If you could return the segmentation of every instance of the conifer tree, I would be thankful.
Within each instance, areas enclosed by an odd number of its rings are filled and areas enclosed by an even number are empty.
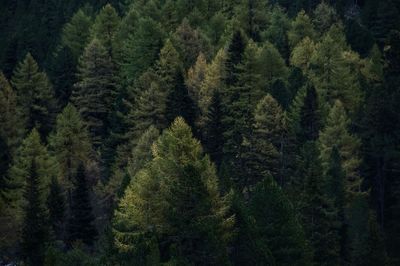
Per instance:
[[[296,17],[292,22],[291,29],[287,32],[288,36],[289,44],[292,49],[297,46],[298,43],[302,41],[305,37],[309,37],[310,39],[314,39],[316,36],[315,30],[311,20],[304,10],[303,10],[298,13]]]
[[[195,103],[190,96],[187,88],[185,84],[183,75],[182,71],[178,71],[174,79],[176,83],[175,87],[170,91],[167,97],[166,104],[166,117],[168,122],[172,122],[175,118],[180,116],[184,118],[189,125],[194,128],[194,123],[196,119],[196,110]]]
[[[264,88],[267,87],[271,87],[274,81],[278,79],[285,81],[287,80],[288,72],[285,62],[279,52],[271,43],[267,42],[262,48],[259,57],[260,63],[259,67],[263,80],[262,84]]]
[[[129,139],[131,143],[135,143],[146,130],[152,125],[157,128],[161,130],[165,128],[167,124],[166,111],[166,92],[162,90],[156,82],[152,82],[148,88],[140,92],[133,107],[130,111],[127,118],[131,127],[127,134]]]
[[[48,194],[48,186],[50,183],[51,179],[56,173],[56,165],[53,160],[49,155],[46,147],[42,144],[40,136],[37,130],[34,128],[24,140],[16,152],[16,156],[13,157],[13,161],[9,173],[10,184],[12,185],[14,189],[10,191],[8,195],[12,202],[12,204],[17,210],[23,205],[22,196],[22,190],[24,186],[26,178],[29,174],[32,162],[35,161],[35,168],[38,174],[37,174],[40,179],[40,183],[43,191],[41,200],[45,203],[45,198]],[[18,211],[17,212],[16,223],[19,223]]]
[[[118,31],[118,28],[120,24],[120,19],[117,12],[111,4],[106,4],[100,11],[95,20],[92,30],[92,34],[94,38],[98,39],[107,51],[110,57],[115,58],[115,54],[116,44],[116,35]]]
[[[83,52],[85,47],[89,43],[90,39],[90,29],[92,25],[91,18],[80,8],[72,17],[70,21],[64,26],[61,38],[63,45],[69,48],[75,61],[77,61]]]
[[[55,106],[53,89],[45,72],[41,72],[36,62],[29,52],[25,58],[17,67],[14,72],[12,79],[12,84],[15,88],[17,93],[17,101],[25,121],[27,130],[31,130],[36,126],[40,132],[45,137],[51,129],[53,119],[53,115]]]
[[[72,101],[87,124],[94,145],[98,147],[107,134],[108,118],[113,109],[113,105],[117,91],[115,77],[115,71],[114,66],[107,52],[96,38],[89,43],[80,59],[78,70],[78,82],[75,84],[72,97]]]
[[[128,188],[120,204],[114,220],[114,228],[117,246],[120,251],[135,253],[135,246],[142,241],[150,240],[155,235],[165,247],[161,256],[168,262],[180,261],[185,264],[190,263],[222,264],[226,262],[226,233],[232,222],[231,218],[226,217],[227,204],[219,194],[215,170],[208,157],[204,155],[199,142],[193,138],[190,128],[182,118],[177,118],[169,129],[164,132],[153,147],[153,159],[148,166],[138,173]]]
[[[80,163],[80,162],[89,160],[91,149],[91,144],[89,134],[85,125],[76,108],[72,104],[68,104],[64,109],[61,114],[58,115],[54,132],[50,135],[49,140],[50,151],[58,162],[59,172],[59,176],[64,187],[69,191],[72,187],[73,177]]]
[[[346,226],[347,222],[345,215],[346,204],[345,191],[345,174],[341,162],[341,157],[338,149],[335,145],[332,149],[330,158],[329,167],[325,177],[326,181],[325,190],[328,197],[332,201],[333,205],[337,212],[337,225],[339,236],[340,250],[340,255],[341,261],[345,260],[348,255],[346,249],[346,245],[347,237],[346,239],[347,230]]]
[[[0,135],[3,139],[4,143],[8,148],[10,152],[14,152],[18,145],[21,140],[22,134],[24,130],[22,122],[22,119],[18,105],[16,92],[15,92],[2,72],[0,72],[0,124],[1,126],[0,131]]]
[[[21,242],[21,246],[22,256],[26,264],[36,266],[43,265],[46,241],[48,240],[48,227],[47,229],[48,221],[47,212],[44,205],[43,199],[43,189],[40,174],[34,158],[31,160],[29,170],[27,171],[26,184],[24,190],[23,199],[25,203],[23,209],[23,218]]]
[[[256,235],[260,240],[264,246],[268,247],[275,261],[275,265],[310,265],[312,262],[311,253],[308,246],[302,226],[297,219],[295,211],[291,203],[285,195],[280,186],[271,178],[267,178],[258,184],[255,189],[249,204],[249,210],[255,221],[256,231]]]
[[[311,84],[307,88],[306,93],[303,104],[300,110],[300,124],[301,132],[299,132],[298,140],[300,143],[304,143],[308,141],[314,141],[318,139],[320,128],[321,130],[321,119],[318,95],[315,89]]]
[[[226,79],[225,81],[227,86],[231,86],[235,84],[237,80],[237,72],[236,67],[240,62],[241,64],[243,54],[246,46],[244,38],[242,32],[238,29],[233,35],[229,45],[228,48],[227,54],[227,58],[225,62],[226,74]]]
[[[192,28],[187,18],[183,19],[181,24],[176,30],[171,40],[179,53],[182,60],[183,66],[185,70],[186,70],[196,62],[197,56],[201,53],[208,55],[210,49],[209,44],[200,31],[200,30]]]
[[[282,184],[282,181],[280,173],[280,163],[282,155],[282,149],[284,129],[284,119],[282,111],[276,100],[271,97],[273,96],[267,95],[259,102],[254,113],[254,120],[252,137],[249,140],[244,157],[246,162],[245,167],[250,172],[246,175],[251,179],[247,181],[248,185],[253,186],[268,176],[273,176],[276,180]]]
[[[301,161],[300,171],[303,178],[304,186],[301,213],[306,234],[314,250],[314,260],[317,265],[325,264],[330,265],[337,265],[339,261],[340,249],[339,240],[337,211],[332,202],[327,196],[325,188],[326,184],[322,171],[321,164],[319,157],[319,152],[315,142],[307,142],[303,147],[301,153]]]
[[[135,31],[129,35],[123,45],[122,51],[123,61],[121,67],[122,74],[127,85],[131,85],[140,75],[150,67],[158,56],[159,51],[162,46],[162,40],[163,34],[160,26],[157,22],[150,18],[140,18],[137,23],[137,27]]]
[[[345,185],[346,195],[349,196],[353,193],[361,192],[361,179],[359,175],[358,170],[360,163],[359,153],[360,141],[358,138],[350,134],[348,130],[349,122],[343,105],[340,101],[336,101],[334,106],[331,109],[324,129],[320,132],[319,141],[319,145],[321,153],[320,155],[323,169],[325,174],[328,169],[329,160],[333,147],[337,147],[341,156],[342,166],[346,176]]]
[[[49,225],[53,232],[56,239],[61,239],[62,235],[65,215],[66,206],[65,205],[65,201],[62,188],[58,181],[56,177],[53,176],[52,180],[50,184],[49,194],[47,198],[47,206],[49,213]]]
[[[314,13],[314,17],[313,22],[319,34],[323,34],[327,31],[328,31],[331,26],[337,22],[338,22],[338,16],[335,9],[328,4],[327,2],[323,1],[315,8]]]
[[[210,156],[212,160],[218,168],[221,163],[223,155],[223,150],[224,142],[222,117],[223,113],[222,108],[222,101],[220,93],[218,90],[215,90],[208,110],[204,136],[205,148],[206,151]]]
[[[95,218],[92,212],[92,209],[90,197],[90,189],[85,171],[83,164],[79,164],[75,177],[74,184],[75,189],[72,194],[72,203],[70,207],[70,215],[67,226],[68,237],[67,238],[69,244],[73,244],[76,241],[81,241],[88,246],[92,246],[97,236],[97,230],[94,223]]]

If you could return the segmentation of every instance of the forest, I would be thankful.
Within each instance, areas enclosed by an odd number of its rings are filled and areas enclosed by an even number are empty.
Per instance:
[[[400,0],[80,0],[0,0],[0,265],[17,266],[199,266],[203,265],[262,266],[400,266]]]

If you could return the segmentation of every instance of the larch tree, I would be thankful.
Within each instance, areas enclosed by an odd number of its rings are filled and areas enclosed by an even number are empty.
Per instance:
[[[73,15],[71,19],[64,27],[62,33],[61,39],[63,45],[69,48],[75,61],[82,55],[84,49],[90,40],[90,31],[92,24],[91,18],[81,9]]]
[[[25,124],[25,128],[29,131],[36,127],[45,137],[50,132],[54,118],[55,104],[54,94],[52,86],[45,72],[40,71],[38,65],[30,53],[28,53],[23,61],[19,63],[19,64],[15,70],[11,82],[17,93],[17,99],[18,105],[21,110]]]
[[[182,118],[177,118],[169,129],[164,132],[153,147],[153,159],[146,167],[135,176],[135,181],[130,184],[120,204],[114,220],[114,228],[116,244],[119,250],[137,256],[140,251],[136,249],[143,241],[150,241],[156,237],[166,246],[161,257],[172,263],[224,263],[227,254],[226,245],[227,230],[233,222],[232,217],[226,217],[227,206],[225,200],[219,195],[217,178],[214,167],[208,157],[204,155],[200,144],[192,135],[190,127],[186,124]]]
[[[354,193],[361,192],[361,184],[362,180],[358,172],[361,161],[359,156],[360,140],[355,136],[350,133],[348,128],[350,123],[343,105],[338,99],[331,109],[328,116],[325,127],[320,133],[319,140],[320,156],[324,173],[327,172],[329,164],[329,159],[331,155],[332,149],[336,146],[339,151],[341,157],[343,170],[344,170],[346,177],[345,181],[346,195],[350,196]]]
[[[306,13],[304,10],[303,10],[298,13],[296,17],[292,22],[291,29],[287,32],[288,36],[289,44],[292,49],[297,46],[298,43],[302,41],[305,37],[310,37],[308,38],[313,39],[316,37],[316,33],[314,27],[310,18]]]
[[[105,49],[97,39],[93,39],[88,45],[80,59],[78,70],[78,81],[74,86],[72,97],[72,102],[76,107],[84,120],[87,124],[94,145],[98,147],[107,134],[108,119],[113,109],[113,105],[117,91],[115,77],[115,69],[110,57]]]
[[[77,109],[72,104],[68,104],[64,109],[61,114],[58,115],[54,131],[49,138],[49,148],[51,153],[58,162],[59,172],[58,176],[64,189],[66,189],[68,193],[68,204],[71,204],[71,191],[73,187],[73,180],[78,167],[81,162],[90,160],[91,152],[91,143],[89,134],[85,125]]]
[[[94,38],[98,39],[107,51],[109,56],[115,60],[116,55],[114,50],[119,48],[116,46],[116,35],[118,31],[118,28],[120,24],[120,18],[117,13],[117,12],[111,4],[107,4],[101,9],[94,22],[92,29],[92,34]]]

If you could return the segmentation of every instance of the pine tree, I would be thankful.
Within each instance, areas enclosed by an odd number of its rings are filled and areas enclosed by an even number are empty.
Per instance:
[[[29,169],[27,172],[25,189],[24,190],[23,199],[25,203],[23,209],[23,220],[21,242],[22,257],[27,265],[43,265],[45,251],[45,247],[48,236],[47,219],[47,213],[42,200],[43,194],[43,189],[40,174],[34,158],[31,160]]]
[[[262,32],[267,28],[267,21],[268,23],[267,14],[268,9],[266,1],[254,0],[247,0],[245,1],[241,1],[242,3],[236,7],[235,11],[237,14],[239,22],[242,27],[245,31],[248,36],[255,41],[260,41]]]
[[[98,147],[107,134],[108,126],[108,118],[113,109],[113,105],[117,91],[115,77],[115,71],[114,66],[104,47],[100,43],[96,38],[85,48],[84,54],[81,56],[78,69],[78,81],[74,86],[72,101],[87,124],[94,145]]]
[[[226,217],[227,204],[219,194],[215,170],[208,157],[203,154],[200,143],[192,137],[191,129],[182,118],[177,118],[169,129],[164,132],[153,147],[154,160],[134,177],[135,182],[131,182],[120,204],[114,220],[114,229],[117,247],[123,252],[131,252],[130,254],[138,254],[137,246],[155,236],[165,248],[160,255],[165,261],[187,263],[223,264],[226,258],[226,233],[232,222],[231,218]]]
[[[57,179],[57,178],[53,177],[50,186],[50,190],[49,194],[47,198],[47,206],[49,213],[49,224],[54,234],[56,239],[61,239],[63,230],[63,226],[64,222],[66,206],[65,205],[65,201],[63,193],[62,188]]]
[[[61,114],[58,115],[54,131],[49,138],[49,142],[50,150],[58,162],[59,172],[63,186],[69,191],[72,187],[73,177],[80,163],[80,162],[89,160],[91,148],[90,138],[85,125],[76,108],[72,104],[68,104],[64,109]]]
[[[350,122],[347,116],[343,105],[340,101],[336,101],[334,106],[331,109],[324,129],[320,132],[319,143],[321,153],[320,155],[324,173],[328,170],[329,160],[333,147],[337,147],[341,156],[342,166],[346,176],[345,183],[346,197],[361,191],[361,182],[362,180],[358,173],[358,169],[360,165],[359,151],[360,143],[359,139],[349,133],[348,128]]]
[[[88,246],[92,246],[97,236],[97,231],[94,222],[95,218],[92,212],[92,209],[90,197],[90,190],[87,178],[83,164],[80,164],[76,173],[74,183],[75,188],[72,194],[72,203],[70,207],[70,215],[67,226],[68,237],[68,243],[72,244],[76,241],[81,241]]]
[[[81,9],[74,14],[69,22],[64,26],[61,38],[63,45],[69,48],[75,61],[77,61],[83,52],[86,46],[90,40],[90,29],[92,25],[91,18]]]
[[[307,244],[303,229],[296,217],[295,211],[291,203],[285,195],[280,186],[271,178],[267,178],[258,184],[255,189],[249,204],[249,208],[250,214],[255,218],[256,235],[264,245],[269,248],[276,265],[310,265],[311,261],[311,254]]]
[[[55,108],[54,95],[53,89],[45,72],[41,72],[36,62],[29,52],[25,58],[17,67],[14,72],[12,79],[12,84],[15,88],[17,93],[17,101],[25,121],[27,130],[31,130],[35,127],[37,127],[41,134],[45,136],[50,132],[53,120],[53,113]]]

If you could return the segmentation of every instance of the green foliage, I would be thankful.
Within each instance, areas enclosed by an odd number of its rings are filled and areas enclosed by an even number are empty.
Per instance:
[[[59,175],[65,188],[71,189],[72,185],[72,180],[75,173],[80,162],[89,160],[91,148],[90,138],[85,125],[76,108],[72,104],[68,104],[64,109],[61,114],[58,115],[55,128],[52,134],[50,135],[49,140],[50,151],[58,162],[59,171]]]
[[[163,34],[160,25],[151,18],[140,18],[137,23],[137,27],[135,31],[129,35],[123,45],[123,52],[122,50],[123,61],[121,67],[121,71],[126,83],[130,84],[151,66],[158,54],[162,46],[162,40]]]
[[[358,169],[360,165],[359,150],[360,144],[360,140],[349,132],[348,129],[350,121],[347,117],[346,112],[343,105],[340,101],[336,101],[334,106],[331,109],[327,119],[325,128],[320,132],[319,142],[321,154],[320,155],[324,172],[326,173],[329,163],[329,159],[333,148],[336,146],[341,156],[343,170],[344,170],[346,177],[345,181],[346,195],[350,196],[354,193],[361,192],[361,184],[362,180],[358,173]]]
[[[177,118],[169,129],[164,132],[153,147],[153,160],[141,171],[134,178],[127,190],[120,204],[114,220],[114,230],[118,249],[122,252],[127,252],[133,255],[138,254],[138,248],[158,236],[160,243],[164,243],[166,253],[161,255],[170,261],[224,263],[226,252],[225,242],[227,230],[233,219],[225,217],[226,203],[219,195],[215,170],[208,157],[204,155],[199,142],[193,138],[190,128],[181,118]],[[196,242],[196,249],[193,248]]]
[[[0,124],[1,126],[0,131],[0,135],[7,146],[9,147],[10,151],[14,151],[21,140],[22,134],[24,130],[22,123],[21,125],[22,120],[19,107],[18,106],[17,97],[16,93],[11,86],[6,78],[3,73],[0,72]]]
[[[94,241],[97,236],[97,231],[94,222],[95,218],[92,212],[92,209],[90,197],[90,189],[86,173],[83,164],[80,164],[75,175],[74,184],[75,188],[72,194],[72,200],[70,208],[70,215],[67,226],[67,240],[70,245],[77,241],[81,241],[85,244],[89,246],[93,245]]]
[[[47,213],[42,200],[43,196],[43,189],[35,159],[30,162],[30,168],[27,173],[23,197],[25,203],[23,207],[23,219],[21,241],[22,241],[21,245],[22,257],[27,265],[36,265],[38,266],[43,264],[46,241],[48,236],[47,221]]]
[[[91,18],[81,9],[74,14],[69,22],[64,26],[61,39],[62,39],[62,44],[70,49],[74,59],[76,60],[80,57],[84,50],[84,49],[90,40],[90,29],[92,25]]]
[[[251,215],[255,218],[256,235],[264,245],[269,248],[271,254],[275,261],[276,265],[310,265],[311,261],[310,253],[305,236],[304,232],[297,220],[295,211],[292,205],[282,190],[273,179],[267,178],[256,186],[256,187],[249,204],[249,208]]]
[[[57,179],[57,178],[53,177],[51,181],[49,190],[49,194],[47,198],[47,206],[49,213],[49,223],[56,239],[61,239],[61,235],[62,233],[65,215],[66,207],[65,200],[62,188]]]
[[[291,28],[288,32],[288,38],[289,44],[292,49],[300,42],[306,37],[309,37],[310,39],[314,39],[316,34],[314,28],[314,27],[310,18],[305,12],[304,10],[303,10],[298,13],[296,18],[294,19],[292,23]]]
[[[79,64],[78,82],[75,84],[72,97],[72,101],[87,124],[94,145],[98,147],[106,135],[107,131],[108,117],[112,111],[116,93],[115,69],[106,50],[96,38],[86,48],[80,59]]]
[[[41,72],[36,62],[29,52],[25,58],[17,67],[14,72],[12,79],[12,85],[15,87],[17,95],[17,101],[22,113],[26,129],[31,130],[35,127],[45,136],[49,133],[53,118],[53,114],[55,106],[53,89],[45,72]]]
[[[112,57],[116,55],[114,49],[118,48],[115,43],[117,31],[120,23],[120,19],[115,9],[109,4],[107,4],[102,8],[97,16],[93,25],[92,32],[93,37],[99,40],[102,45],[104,46],[108,53]]]

